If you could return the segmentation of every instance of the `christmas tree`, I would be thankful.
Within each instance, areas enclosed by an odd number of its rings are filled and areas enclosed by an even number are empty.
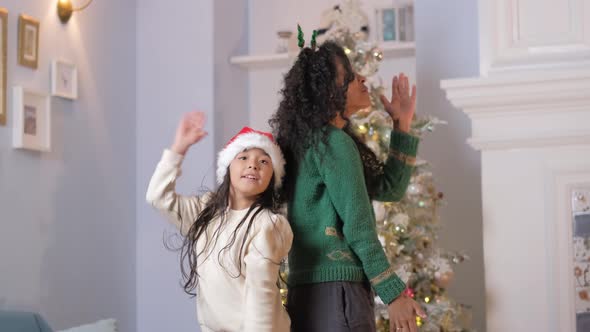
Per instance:
[[[427,312],[428,318],[423,321],[417,316],[417,323],[421,332],[431,331],[442,332],[468,331],[470,313],[467,306],[455,303],[447,294],[446,290],[453,278],[453,265],[463,262],[468,257],[463,254],[444,251],[436,246],[438,232],[440,228],[438,210],[443,203],[443,194],[436,189],[430,165],[419,158],[405,196],[400,202],[373,202],[381,242],[390,261],[396,269],[396,273],[405,281],[408,287],[405,293],[420,303]],[[342,4],[323,12],[321,40],[333,40],[339,43],[344,49],[356,71],[367,78],[370,86],[372,106],[368,109],[358,113],[351,120],[353,131],[383,160],[387,159],[390,135],[393,125],[391,118],[385,111],[379,97],[385,90],[376,74],[383,55],[380,49],[368,41],[368,23],[367,16],[362,10],[358,0],[345,0]],[[413,121],[411,134],[421,138],[438,124],[445,123],[433,117],[421,115]],[[376,318],[378,331],[389,331],[387,306],[376,296]]]

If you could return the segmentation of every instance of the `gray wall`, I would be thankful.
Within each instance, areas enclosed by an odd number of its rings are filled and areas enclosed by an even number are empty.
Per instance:
[[[220,151],[231,137],[237,133],[242,127],[248,125],[249,118],[248,105],[248,71],[237,66],[229,64],[229,58],[236,55],[248,54],[248,34],[249,30],[248,17],[248,1],[230,1],[214,1],[214,11],[215,15],[214,26],[214,85],[215,107],[215,151]]]
[[[136,169],[137,245],[137,330],[142,332],[183,331],[197,331],[195,301],[181,290],[178,253],[169,251],[163,247],[163,237],[169,238],[175,232],[157,212],[145,202],[145,193],[149,180],[164,149],[172,144],[176,126],[183,113],[194,110],[204,110],[208,115],[208,136],[189,151],[183,166],[184,172],[178,183],[178,192],[194,195],[202,184],[211,188],[214,183],[214,125],[215,121],[213,83],[214,61],[213,0],[167,2],[159,0],[140,0],[137,7],[137,165]]]
[[[96,1],[84,11],[75,14],[67,25],[61,25],[56,14],[55,1],[21,0],[3,0],[0,5],[9,10],[8,33],[8,70],[9,106],[7,126],[0,129],[0,309],[20,309],[40,311],[56,330],[114,316],[119,322],[121,331],[134,331],[136,303],[135,276],[135,114],[136,110],[135,89],[136,80],[135,57],[135,1],[104,0]],[[50,61],[61,57],[76,64],[79,71],[79,100],[73,101],[52,97],[52,152],[42,153],[11,149],[12,135],[11,87],[18,85],[42,92],[49,93]],[[20,12],[41,20],[39,68],[34,70],[17,65],[17,19]]]
[[[485,303],[482,231],[480,154],[465,143],[470,134],[470,123],[468,117],[449,103],[440,87],[440,80],[452,78],[479,76],[477,0],[440,1],[436,0],[420,0],[415,2],[416,45],[418,98],[417,111],[434,115],[450,123],[445,126],[440,126],[424,140],[420,148],[421,157],[431,162],[438,189],[444,193],[448,204],[441,210],[442,230],[440,237],[440,245],[444,248],[454,250],[464,250],[470,255],[471,260],[458,266],[455,271],[455,279],[449,291],[450,295],[458,301],[473,305],[473,325],[480,331],[485,331]]]

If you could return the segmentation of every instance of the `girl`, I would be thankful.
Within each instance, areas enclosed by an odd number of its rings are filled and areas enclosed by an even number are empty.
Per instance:
[[[382,96],[382,102],[397,126],[391,135],[389,159],[384,164],[361,142],[348,129],[348,117],[359,110],[370,106],[370,97],[363,77],[354,73],[350,63],[342,48],[333,42],[326,42],[316,51],[313,39],[311,48],[302,49],[295,63],[285,77],[280,105],[270,123],[287,160],[286,193],[289,200],[288,215],[294,235],[293,247],[289,255],[289,266],[287,307],[292,321],[292,331],[375,331],[374,304],[371,286],[388,306],[392,331],[416,331],[416,314],[425,317],[421,308],[414,300],[404,295],[405,284],[394,272],[378,239],[375,220],[370,199],[389,201],[402,199],[408,184],[419,140],[408,134],[415,107],[415,86],[410,95],[407,78],[403,74],[393,79],[393,94],[391,102]]]
[[[276,192],[281,186],[285,163],[280,149],[274,142],[271,134],[253,130],[246,127],[230,140],[218,156],[217,167],[218,190],[199,197],[181,196],[175,192],[175,183],[181,172],[181,163],[189,147],[201,140],[207,134],[203,129],[204,113],[194,112],[185,115],[180,122],[173,145],[163,153],[150,182],[146,196],[147,202],[167,215],[183,236],[181,251],[181,266],[185,292],[196,296],[198,320],[202,331],[289,331],[290,320],[282,304],[277,284],[280,263],[286,256],[292,244],[292,232],[286,219],[277,213]]]

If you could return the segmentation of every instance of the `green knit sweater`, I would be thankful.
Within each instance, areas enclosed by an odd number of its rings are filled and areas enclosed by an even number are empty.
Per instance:
[[[309,148],[297,166],[297,172],[295,176],[294,195],[289,204],[288,213],[294,236],[293,244],[289,256],[289,270],[288,283],[291,288],[303,284],[337,281],[361,282],[368,279],[377,293],[385,303],[390,303],[403,292],[406,284],[396,275],[385,254],[377,234],[375,217],[367,191],[359,152],[352,138],[341,129],[329,125],[327,144],[319,143],[317,148]],[[398,131],[392,131],[391,136],[389,157],[386,162],[382,178],[377,188],[375,200],[383,201],[399,201],[404,195],[411,176],[419,140],[415,137]]]

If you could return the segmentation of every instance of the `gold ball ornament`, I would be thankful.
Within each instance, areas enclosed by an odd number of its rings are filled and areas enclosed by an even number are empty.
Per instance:
[[[454,277],[454,272],[452,271],[448,271],[446,272],[441,274],[437,277],[435,279],[435,284],[441,288],[445,288],[444,289],[448,288]]]
[[[416,317],[416,323],[418,327],[421,327],[423,325],[423,321],[421,317],[417,316]]]
[[[375,59],[375,60],[379,62],[383,60],[383,54],[381,50],[377,48],[373,48],[372,51],[373,56]]]
[[[378,143],[379,142],[379,138],[378,134],[375,134],[373,135],[369,138],[373,141]]]
[[[361,134],[366,134],[368,131],[368,126],[366,124],[362,124],[358,126],[358,132]]]

